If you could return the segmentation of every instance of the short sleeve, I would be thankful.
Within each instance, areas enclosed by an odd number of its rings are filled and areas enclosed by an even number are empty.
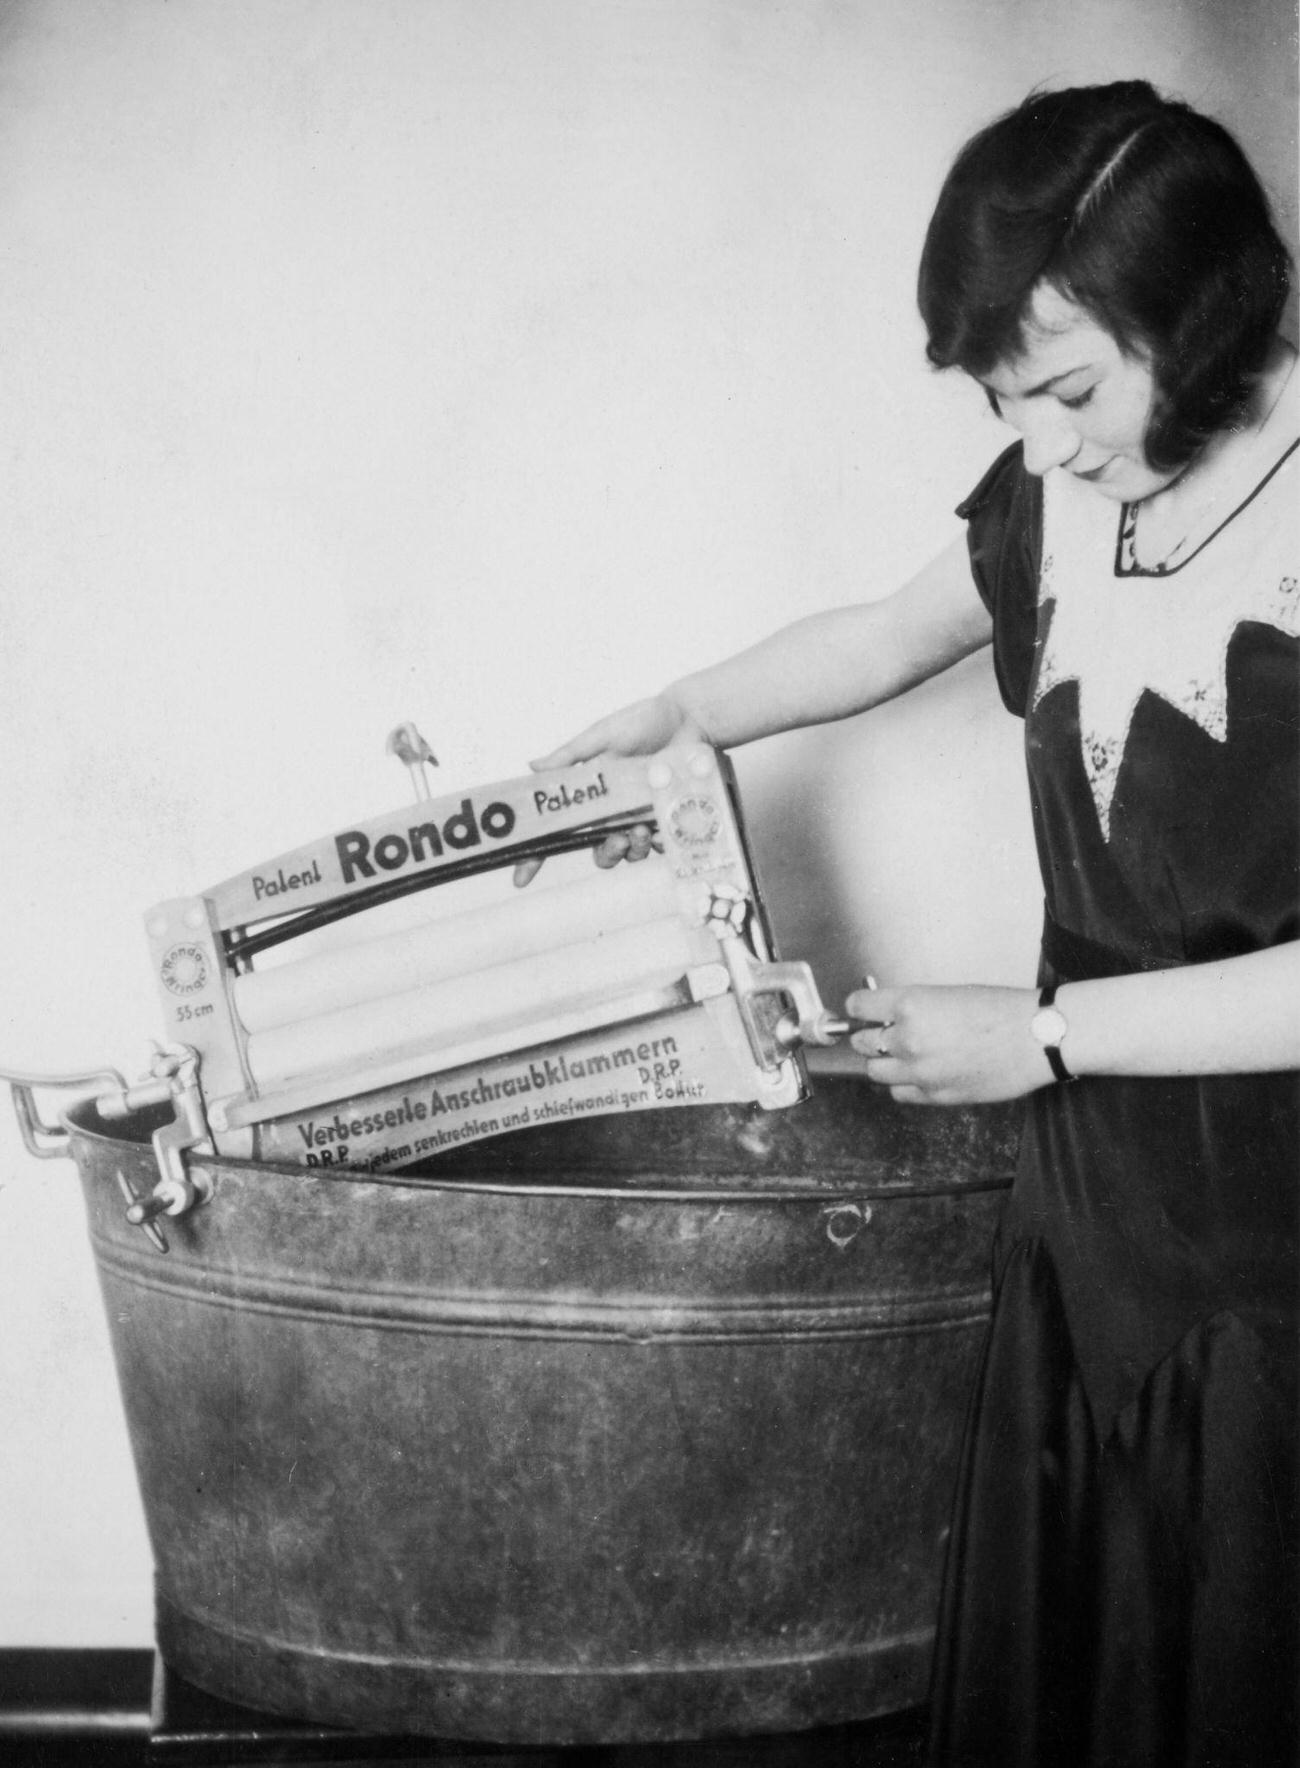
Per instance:
[[[1042,481],[1024,469],[1022,444],[1016,443],[998,457],[969,496],[958,506],[956,514],[968,523],[968,549],[975,585],[993,617],[995,671],[1005,706],[1019,717],[1026,711],[1033,665],[1043,522]]]

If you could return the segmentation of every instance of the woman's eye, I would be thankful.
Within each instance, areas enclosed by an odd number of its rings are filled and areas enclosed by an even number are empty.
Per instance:
[[[1092,399],[1095,388],[1090,388],[1077,396],[1067,397],[1061,396],[1061,404],[1068,409],[1073,410],[1083,409]]]

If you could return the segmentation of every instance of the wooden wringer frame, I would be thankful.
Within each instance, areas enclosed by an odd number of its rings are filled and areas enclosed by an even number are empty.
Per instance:
[[[268,1161],[392,1170],[474,1139],[581,1115],[746,1101],[772,1109],[794,1104],[807,1093],[801,1045],[830,1043],[847,1028],[824,1009],[808,964],[778,962],[742,831],[734,777],[725,756],[700,743],[642,758],[604,757],[559,771],[532,774],[445,797],[430,796],[425,765],[435,758],[412,725],[403,725],[388,740],[416,782],[415,807],[355,824],[267,860],[198,895],[161,902],[145,918],[170,1043],[158,1062],[188,1099],[189,1121],[218,1153]],[[401,898],[597,843],[638,823],[652,826],[656,848],[644,862],[542,878],[463,908],[442,897],[424,920],[395,926],[389,906]]]

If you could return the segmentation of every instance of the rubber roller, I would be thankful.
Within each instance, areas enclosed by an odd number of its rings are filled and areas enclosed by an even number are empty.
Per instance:
[[[364,1002],[384,999],[426,986],[668,916],[677,907],[673,872],[660,860],[599,873],[580,883],[518,892],[513,899],[237,977],[232,990],[238,1018],[249,1033],[296,1024]]]
[[[510,962],[363,1003],[293,1024],[270,1028],[249,1037],[246,1057],[256,1085],[265,1091],[306,1075],[337,1069],[361,1076],[366,1066],[407,1045],[418,1044],[431,1052],[497,1025],[514,1025],[525,1042],[528,1022],[595,1000],[678,981],[691,965],[717,948],[703,930],[693,935],[675,916],[523,957]]]

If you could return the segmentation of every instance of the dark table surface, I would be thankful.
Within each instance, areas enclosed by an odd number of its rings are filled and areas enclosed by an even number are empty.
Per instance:
[[[439,1768],[918,1768],[923,1751],[924,1713],[917,1708],[862,1723],[782,1736],[568,1748],[530,1747],[338,1731],[234,1707],[194,1689],[145,1651],[0,1650],[0,1760],[16,1768],[214,1768],[273,1763],[330,1765],[393,1763],[434,1763]]]

